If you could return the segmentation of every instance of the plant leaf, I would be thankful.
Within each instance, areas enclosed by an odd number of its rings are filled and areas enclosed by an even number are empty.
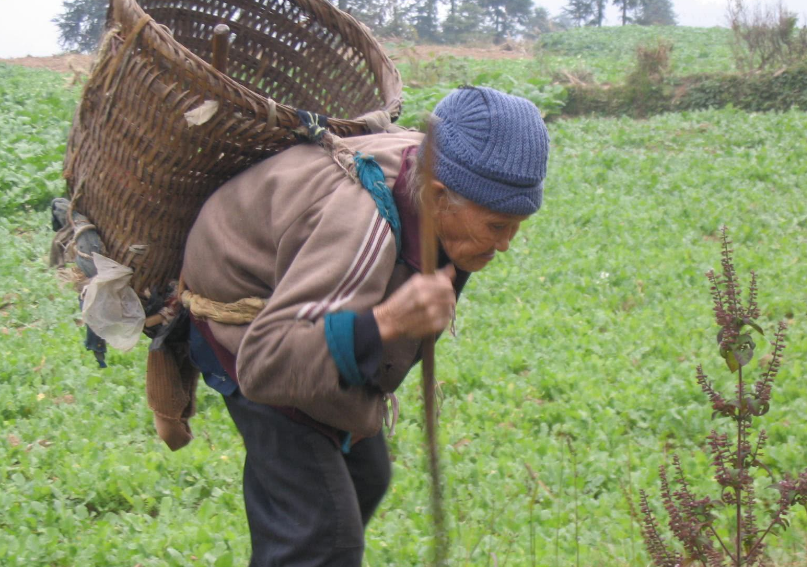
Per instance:
[[[735,357],[733,350],[730,350],[724,354],[721,352],[725,359],[729,370],[733,373],[737,371],[740,367],[739,363]]]
[[[731,353],[739,366],[745,366],[753,359],[754,351],[756,345],[749,334],[741,334],[731,348]]]
[[[757,323],[750,319],[749,319],[745,321],[745,323],[750,326],[760,334],[764,336],[764,332],[763,330]]]
[[[773,480],[774,476],[771,470],[767,465],[760,461],[755,459],[752,463],[752,465],[757,466],[761,468],[766,471],[770,478]]]

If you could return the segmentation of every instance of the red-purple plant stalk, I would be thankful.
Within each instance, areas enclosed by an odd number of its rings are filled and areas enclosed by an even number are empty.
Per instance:
[[[779,491],[779,498],[766,527],[760,528],[755,510],[758,503],[754,488],[754,471],[763,470],[772,477],[771,470],[760,461],[768,437],[764,430],[759,430],[753,443],[751,432],[753,420],[767,413],[770,406],[772,386],[781,364],[786,326],[782,321],[775,332],[769,362],[760,379],[750,386],[744,373],[757,348],[750,334],[755,331],[762,335],[763,331],[755,321],[759,316],[756,275],[752,270],[747,305],[743,304],[732,256],[733,252],[727,229],[722,227],[722,274],[708,272],[715,319],[720,329],[717,335],[719,353],[737,380],[734,398],[729,399],[717,390],[699,364],[696,375],[698,383],[712,405],[713,417],[723,417],[734,421],[737,436],[712,430],[707,439],[715,472],[714,479],[721,488],[720,499],[696,498],[685,476],[678,455],[673,458],[675,474],[671,481],[678,487],[673,488],[665,466],[660,467],[662,502],[669,518],[668,524],[671,532],[682,544],[682,551],[672,550],[660,533],[659,524],[648,502],[647,493],[640,491],[644,541],[655,565],[659,567],[682,567],[693,565],[720,567],[762,566],[764,562],[765,537],[777,528],[787,529],[789,510],[796,505],[807,506],[807,468],[795,480],[787,476],[772,486]],[[730,539],[721,539],[716,523],[720,516],[717,512],[724,507],[731,508]]]

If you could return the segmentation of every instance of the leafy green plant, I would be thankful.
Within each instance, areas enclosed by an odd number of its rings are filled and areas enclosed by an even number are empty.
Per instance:
[[[73,107],[79,93],[79,89],[67,87],[64,76],[45,71],[36,71],[0,63],[0,165],[0,213],[7,214],[24,206],[44,208],[52,198],[63,193],[65,187],[61,175],[63,155]]]
[[[437,55],[433,53],[427,57],[418,52],[413,44],[406,43],[398,46],[399,57],[404,65],[403,74],[408,85],[415,87],[427,87],[443,82],[455,82],[462,83],[469,79],[470,72],[468,59],[443,54]]]
[[[699,303],[701,274],[712,261],[703,244],[722,221],[753,218],[755,223],[738,223],[734,240],[754,243],[743,259],[760,267],[759,278],[780,283],[760,289],[760,303],[789,319],[787,360],[778,376],[768,427],[773,470],[796,470],[807,445],[807,403],[799,377],[807,370],[805,307],[807,205],[802,188],[807,186],[807,113],[794,110],[749,114],[736,108],[663,114],[640,122],[626,118],[580,118],[550,122],[552,149],[543,210],[523,224],[510,249],[467,283],[457,312],[458,337],[438,341],[440,379],[446,398],[441,412],[452,565],[468,567],[499,565],[574,565],[579,548],[581,566],[642,567],[650,564],[642,545],[632,552],[631,521],[618,486],[624,481],[626,445],[632,456],[631,480],[636,487],[652,485],[666,450],[696,452],[709,425],[697,383],[680,378],[682,368],[704,359],[714,341]],[[110,367],[102,371],[83,347],[75,292],[60,288],[46,262],[52,234],[48,211],[31,207],[28,192],[15,193],[0,215],[0,502],[0,565],[7,567],[66,565],[169,567],[224,567],[249,563],[249,540],[239,484],[244,451],[218,394],[200,386],[193,444],[172,454],[156,436],[143,392],[145,344],[128,353],[110,352]],[[415,371],[400,388],[401,418],[390,444],[394,470],[393,485],[368,528],[365,567],[426,565],[432,539],[427,478],[423,469],[420,382]],[[13,146],[0,153],[0,170],[19,172],[25,187],[44,174],[59,183],[63,146],[78,91],[64,88],[64,77],[54,73],[0,66],[0,89],[17,102],[0,129],[38,108],[25,133],[17,133],[33,153],[48,157],[25,173]],[[791,512],[791,526],[768,547],[772,567],[806,565],[807,512],[799,507]],[[531,76],[531,62],[468,61],[474,75],[493,70],[518,78]],[[577,450],[579,545],[575,538],[574,479],[562,431],[574,436]],[[712,481],[694,475],[693,490],[707,491]],[[524,461],[529,463],[535,475],[532,488],[524,484]],[[525,498],[534,493],[532,516]],[[775,264],[765,261],[776,254],[784,260]],[[426,98],[431,89],[411,89]],[[555,487],[563,468],[562,490]],[[415,106],[408,94],[407,113]]]
[[[649,45],[661,40],[672,43],[677,46],[671,55],[670,68],[672,73],[683,75],[724,72],[732,68],[733,60],[731,45],[731,31],[723,28],[689,28],[677,26],[621,26],[600,28],[590,27],[579,28],[566,31],[542,34],[534,46],[535,56],[548,72],[560,69],[578,69],[584,65],[599,82],[618,83],[634,66],[634,50],[641,45]]]
[[[798,505],[807,507],[807,468],[796,479],[787,476],[771,485],[780,494],[769,519],[761,524],[757,515],[760,502],[757,493],[763,472],[773,478],[771,470],[762,460],[768,439],[767,431],[759,429],[754,440],[752,433],[755,419],[767,414],[770,408],[772,388],[780,367],[785,346],[785,322],[778,323],[765,371],[752,386],[744,372],[754,357],[756,346],[751,333],[765,334],[757,322],[760,315],[756,274],[752,270],[747,302],[744,306],[732,256],[732,243],[724,226],[722,232],[722,274],[708,271],[715,318],[720,329],[717,335],[718,350],[731,373],[736,373],[735,397],[727,399],[710,381],[699,364],[697,368],[697,382],[710,401],[714,417],[726,418],[734,422],[731,434],[714,430],[707,436],[716,481],[720,488],[720,498],[697,497],[685,475],[680,459],[677,454],[673,458],[675,472],[672,483],[663,464],[659,469],[662,501],[669,518],[669,528],[683,546],[683,552],[669,548],[659,532],[659,524],[650,506],[646,492],[640,491],[644,541],[657,567],[673,567],[699,564],[705,567],[719,567],[728,563],[734,567],[765,565],[765,539],[774,529],[787,529],[790,509]],[[722,509],[727,509],[730,527],[724,530],[718,523]]]

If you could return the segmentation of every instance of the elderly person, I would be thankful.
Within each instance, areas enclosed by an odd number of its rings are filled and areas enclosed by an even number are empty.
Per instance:
[[[457,299],[470,274],[487,266],[498,252],[506,252],[521,223],[541,206],[549,139],[538,109],[529,101],[484,87],[453,90],[434,110],[433,184],[422,185],[423,134],[412,132],[367,135],[343,140],[360,160],[372,155],[381,168],[395,205],[382,207],[369,191],[346,175],[320,146],[300,145],[286,150],[230,180],[207,201],[188,238],[183,269],[184,282],[194,294],[227,304],[252,296],[267,301],[250,325],[228,325],[194,318],[191,335],[191,353],[209,385],[220,391],[246,446],[243,489],[252,542],[252,566],[361,566],[365,528],[387,489],[391,475],[390,460],[381,428],[388,394],[394,392],[418,358],[422,338],[444,330],[452,320]],[[439,240],[440,269],[433,275],[420,275],[418,202],[425,190],[433,193],[435,229]]]

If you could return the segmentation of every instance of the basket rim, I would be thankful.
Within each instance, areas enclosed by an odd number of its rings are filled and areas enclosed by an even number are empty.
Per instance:
[[[319,10],[329,11],[336,21],[341,21],[354,28],[361,36],[363,40],[375,47],[376,57],[366,55],[365,59],[376,80],[380,95],[385,104],[382,108],[367,111],[365,115],[382,110],[389,113],[392,123],[401,115],[403,82],[399,71],[376,38],[372,35],[367,27],[351,15],[341,10],[326,0],[291,0],[311,14]],[[217,69],[209,62],[200,57],[175,38],[165,26],[146,13],[136,0],[111,0],[107,21],[107,29],[111,28],[113,22],[119,23],[127,34],[145,18],[149,18],[145,25],[163,41],[173,44],[182,54],[207,72],[215,75],[229,87],[238,91],[246,98],[257,100],[264,103],[267,99],[294,116],[299,108],[278,102],[269,96],[258,94]],[[360,117],[345,119],[328,116],[328,125],[337,128],[350,128],[361,125],[366,132],[368,128],[367,122]],[[344,39],[348,36],[340,33]]]

